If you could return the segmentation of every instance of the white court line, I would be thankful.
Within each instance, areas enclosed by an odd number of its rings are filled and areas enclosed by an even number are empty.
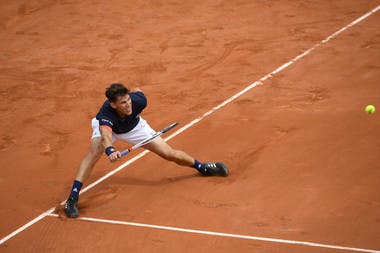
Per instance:
[[[334,249],[349,251],[365,252],[374,253],[380,253],[379,250],[368,249],[349,247],[334,245],[323,244],[319,243],[302,241],[289,240],[274,238],[262,237],[246,235],[227,233],[199,230],[165,226],[139,223],[122,221],[115,220],[103,219],[84,217],[80,217],[76,219],[87,221],[102,223],[112,224],[123,225],[156,229],[173,231],[189,233],[198,234],[226,237],[251,240],[278,243],[300,245],[314,247]],[[60,216],[56,214],[50,214],[47,216],[56,217]]]
[[[265,80],[269,79],[276,74],[280,72],[304,57],[309,54],[321,45],[325,44],[332,39],[353,25],[357,24],[376,12],[380,9],[380,4],[377,7],[363,15],[349,24],[326,38],[301,54],[297,56],[288,62],[282,65],[270,73],[266,75],[257,81],[253,83],[231,97],[224,101],[220,104],[214,107],[210,110],[181,128],[165,139],[166,141],[176,136],[200,121],[206,117],[213,113],[217,110],[223,107],[250,90],[255,87],[262,84]],[[145,151],[129,160],[120,166],[86,187],[80,192],[83,193],[87,191],[108,178],[145,155],[149,152]],[[52,208],[37,217],[13,232],[0,240],[0,245],[40,220],[45,217],[45,216],[54,212],[55,208]],[[65,201],[61,202],[64,203]]]

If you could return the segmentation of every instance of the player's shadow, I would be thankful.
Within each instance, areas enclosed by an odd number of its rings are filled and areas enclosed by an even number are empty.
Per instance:
[[[175,183],[193,178],[195,178],[201,176],[197,173],[194,174],[177,176],[172,177],[168,177],[157,180],[150,180],[144,179],[140,177],[138,178],[129,176],[125,176],[113,177],[111,183],[113,184],[132,185],[155,186],[164,185],[168,184]]]
[[[127,185],[150,186],[156,186],[169,184],[200,177],[200,173],[193,173],[195,174],[176,176],[168,177],[157,180],[148,180],[141,178],[137,178],[129,176],[115,176],[110,180],[106,186],[102,185],[92,192],[80,197],[81,201],[78,203],[78,207],[81,211],[82,215],[86,215],[86,209],[91,206],[100,206],[105,204],[111,201],[117,197],[120,189],[119,185]],[[63,211],[63,207],[61,204],[57,204],[55,212],[61,220],[66,220],[66,217]]]

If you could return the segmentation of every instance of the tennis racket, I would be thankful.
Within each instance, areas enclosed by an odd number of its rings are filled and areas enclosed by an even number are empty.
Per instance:
[[[179,124],[176,122],[157,132],[150,137],[140,142],[125,150],[121,152],[121,156],[124,156],[131,152],[131,151],[149,143],[159,136],[165,133],[173,128]]]

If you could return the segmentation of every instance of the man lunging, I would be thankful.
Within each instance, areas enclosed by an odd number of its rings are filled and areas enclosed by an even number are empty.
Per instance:
[[[74,218],[78,217],[79,213],[77,206],[79,198],[79,193],[85,180],[89,178],[92,169],[101,156],[105,152],[111,162],[121,159],[121,152],[111,145],[115,139],[126,141],[133,144],[140,142],[156,133],[140,115],[147,104],[147,100],[144,94],[140,89],[136,89],[132,92],[122,84],[114,83],[107,88],[105,94],[107,98],[97,115],[92,120],[92,125],[93,131],[90,150],[81,162],[69,196],[64,206],[64,210],[67,217]],[[183,166],[193,167],[205,176],[228,176],[228,169],[222,162],[213,163],[209,162],[201,163],[183,151],[174,149],[159,136],[151,142],[142,147],[168,160]]]

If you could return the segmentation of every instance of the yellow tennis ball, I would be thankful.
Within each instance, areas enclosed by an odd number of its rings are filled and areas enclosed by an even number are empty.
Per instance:
[[[365,112],[369,114],[371,114],[375,113],[375,106],[371,105],[367,105],[365,108]]]

